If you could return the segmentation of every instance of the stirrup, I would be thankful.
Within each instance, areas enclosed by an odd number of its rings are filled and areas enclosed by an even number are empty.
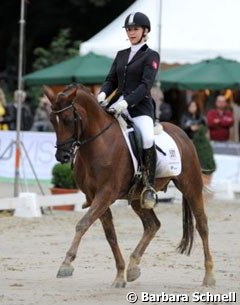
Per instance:
[[[141,193],[140,200],[140,204],[142,208],[149,209],[153,209],[157,201],[157,193],[153,187],[149,185],[147,186],[145,186]],[[151,193],[152,197],[152,201],[151,198],[143,198],[147,195],[146,192]]]

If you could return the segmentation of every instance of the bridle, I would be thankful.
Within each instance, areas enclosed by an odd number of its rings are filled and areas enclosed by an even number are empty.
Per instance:
[[[55,146],[58,150],[70,153],[72,156],[76,151],[76,149],[80,148],[80,146],[84,145],[94,140],[101,135],[106,131],[112,126],[113,122],[112,122],[107,126],[100,131],[100,132],[93,136],[81,141],[80,137],[83,131],[83,123],[81,115],[78,113],[74,105],[74,100],[70,105],[63,108],[59,110],[52,110],[52,113],[57,115],[64,112],[69,109],[73,109],[74,121],[73,134],[70,138],[66,140],[61,142],[57,141]],[[70,145],[70,148],[66,148],[65,145]]]

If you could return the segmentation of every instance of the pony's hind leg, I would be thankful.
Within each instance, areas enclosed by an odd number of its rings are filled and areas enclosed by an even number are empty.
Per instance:
[[[140,207],[140,202],[136,200],[132,202],[132,207],[135,212],[140,218],[142,222],[144,230],[143,235],[137,246],[133,252],[132,252],[127,270],[127,281],[133,281],[137,279],[140,275],[141,273],[139,265],[142,257],[147,247],[159,229],[161,225],[153,210],[154,209],[144,209]]]
[[[203,286],[214,286],[216,282],[215,280],[213,271],[214,267],[213,260],[210,252],[209,245],[209,234],[207,217],[205,213],[203,207],[203,203],[202,205],[202,210],[201,208],[193,209],[193,211],[196,221],[196,227],[202,240],[204,252],[205,262],[205,275],[203,281]],[[201,198],[200,202],[203,202],[203,199]]]
[[[183,195],[183,237],[179,247],[181,253],[185,252],[188,254],[190,254],[193,238],[192,233],[193,235],[193,224],[191,219],[193,214],[195,218],[196,222],[196,227],[202,240],[204,253],[205,277],[204,275],[203,286],[215,286],[215,280],[213,270],[213,260],[210,252],[209,245],[209,237],[208,224],[207,217],[204,210],[204,203],[203,198],[202,189],[199,185],[198,189],[194,189],[194,185],[189,184],[185,184],[181,185],[179,182],[175,184],[182,193]]]
[[[117,273],[116,277],[112,285],[113,286],[117,288],[121,288],[126,286],[125,273],[125,262],[122,255],[119,247],[115,230],[112,218],[112,214],[110,209],[108,209],[100,218],[105,234],[106,237],[112,250],[115,260],[116,263]]]

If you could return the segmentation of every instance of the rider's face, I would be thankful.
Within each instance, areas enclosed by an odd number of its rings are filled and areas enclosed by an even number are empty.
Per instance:
[[[126,31],[131,44],[134,45],[139,43],[140,42],[141,42],[143,34],[144,29],[141,27],[139,27],[135,26],[137,27],[132,27],[126,28]]]

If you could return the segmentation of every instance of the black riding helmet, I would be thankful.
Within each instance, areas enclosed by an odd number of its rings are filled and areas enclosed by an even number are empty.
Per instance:
[[[151,26],[149,18],[144,14],[140,12],[135,12],[137,13],[133,13],[129,14],[125,20],[125,22],[123,28],[128,28],[134,26],[138,26],[149,29],[148,30],[149,33],[151,29]]]

